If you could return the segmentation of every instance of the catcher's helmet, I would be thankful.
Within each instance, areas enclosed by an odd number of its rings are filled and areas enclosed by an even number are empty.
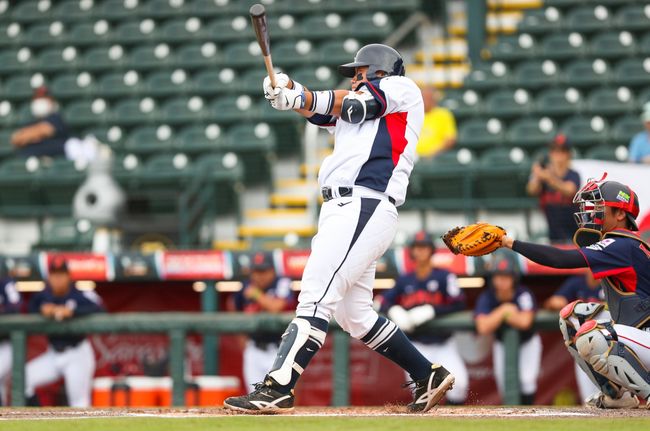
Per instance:
[[[602,231],[604,219],[604,207],[620,208],[624,210],[631,230],[639,230],[635,219],[637,218],[640,212],[638,197],[634,191],[629,187],[616,181],[605,181],[606,172],[601,179],[597,181],[593,180],[588,181],[586,185],[576,193],[573,202],[579,205],[580,211],[573,213],[577,223],[580,228],[588,228]]]
[[[403,60],[399,52],[389,46],[381,44],[370,44],[362,47],[356,54],[353,62],[341,65],[338,68],[339,73],[344,76],[350,78],[354,77],[355,72],[355,68],[368,65],[369,69],[366,75],[369,80],[377,78],[376,71],[383,71],[388,76],[403,76],[406,72],[403,64]]]

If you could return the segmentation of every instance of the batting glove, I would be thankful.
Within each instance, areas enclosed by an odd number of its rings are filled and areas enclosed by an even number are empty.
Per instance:
[[[435,310],[433,306],[428,304],[417,306],[407,311],[411,322],[415,328],[431,320],[435,317]]]
[[[287,74],[281,73],[275,74],[276,87],[272,87],[270,77],[266,76],[263,81],[263,86],[264,96],[267,100],[271,100],[277,97],[280,92],[283,88],[286,88],[290,80]]]
[[[295,89],[282,88],[278,94],[275,98],[269,100],[272,107],[277,110],[284,111],[289,110],[300,109],[304,107],[305,99],[304,91]]]
[[[393,321],[402,331],[406,332],[410,332],[414,329],[415,325],[411,321],[409,314],[404,308],[398,305],[393,305],[388,311],[387,315],[391,321]]]

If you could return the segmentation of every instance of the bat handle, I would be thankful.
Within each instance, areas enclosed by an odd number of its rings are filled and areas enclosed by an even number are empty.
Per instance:
[[[271,56],[267,55],[268,56],[264,56],[264,60],[267,71],[268,74],[270,79],[271,85],[274,89],[276,86],[276,78],[272,63]]]

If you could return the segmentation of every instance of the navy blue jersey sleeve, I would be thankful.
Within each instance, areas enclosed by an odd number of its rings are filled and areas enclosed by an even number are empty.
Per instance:
[[[243,311],[245,306],[244,290],[248,287],[248,283],[246,283],[240,290],[235,293],[234,294],[232,298],[233,304],[235,311]]]
[[[491,301],[489,292],[485,290],[479,297],[476,303],[474,311],[475,316],[488,314],[492,312],[494,308]]]
[[[311,123],[321,127],[332,127],[336,125],[337,118],[330,115],[314,114],[310,117],[306,119]]]
[[[77,291],[74,297],[76,304],[74,308],[74,316],[82,316],[96,313],[105,311],[104,310],[101,299],[94,291],[87,291],[81,292]]]
[[[459,311],[464,310],[466,306],[465,301],[465,296],[460,287],[457,276],[450,272],[445,272],[444,281],[442,284],[441,288],[445,298],[444,303],[435,307],[436,316],[440,316]]]
[[[393,306],[399,303],[400,297],[404,291],[405,281],[405,276],[401,276],[396,279],[395,285],[390,289],[382,294],[381,311],[385,313]]]
[[[574,170],[570,169],[567,174],[565,178],[566,181],[570,181],[574,183],[578,191],[580,188],[581,179],[578,172]]]
[[[574,276],[566,280],[558,289],[553,295],[564,297],[569,303],[577,299],[578,299],[578,291],[584,277],[585,276]]]
[[[630,255],[631,251],[629,247],[633,240],[629,240],[622,238],[606,238],[596,243],[579,249],[583,255],[596,279],[616,275],[627,271],[631,265],[630,260]]]
[[[33,295],[30,299],[28,306],[28,313],[40,313],[40,309],[43,304],[47,302],[45,292],[41,291]]]
[[[21,296],[17,289],[14,280],[8,279],[3,281],[0,287],[0,314],[12,314],[20,312],[22,301]]]

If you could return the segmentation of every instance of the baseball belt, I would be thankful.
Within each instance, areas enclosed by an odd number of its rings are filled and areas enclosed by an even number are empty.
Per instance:
[[[354,196],[354,191],[355,187],[351,186],[341,186],[334,189],[329,186],[325,186],[321,188],[321,194],[325,202],[340,197],[350,197]],[[386,197],[391,204],[395,205],[395,199],[389,196]],[[338,195],[337,197],[333,191],[338,190]],[[373,198],[373,196],[366,196],[370,198]]]

